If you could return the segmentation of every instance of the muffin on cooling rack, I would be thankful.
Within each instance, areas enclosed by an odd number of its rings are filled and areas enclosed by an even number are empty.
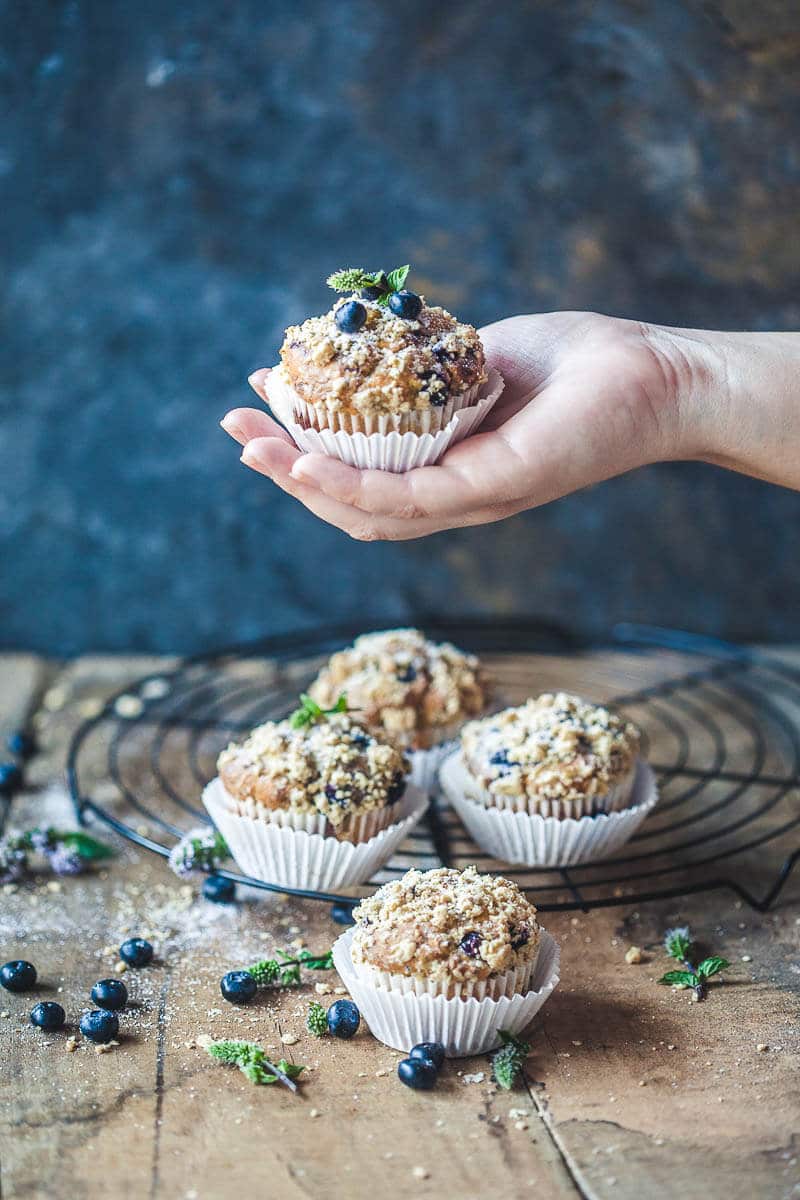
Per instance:
[[[445,868],[428,871],[410,870],[402,878],[386,884],[354,910],[355,926],[339,939],[334,948],[334,962],[376,1037],[403,1050],[425,1039],[443,1042],[449,1055],[475,1054],[498,1043],[500,1029],[515,1033],[524,1028],[558,982],[558,951],[552,938],[538,924],[536,910],[515,883],[499,876],[479,874],[473,866],[463,871]]]
[[[509,708],[496,715],[466,724],[461,734],[464,763],[480,787],[484,804],[560,818],[582,816],[625,808],[631,796],[640,741],[637,727],[607,709],[565,693],[546,693],[518,707]]]
[[[342,295],[326,314],[288,328],[281,349],[281,375],[298,397],[301,422],[310,428],[369,433],[387,431],[426,433],[445,427],[455,411],[472,403],[488,378],[483,348],[475,327],[462,323],[441,307],[428,305],[424,298],[404,288],[409,269],[405,266],[388,273],[350,269],[334,273],[327,282]]]
[[[203,800],[241,868],[265,880],[303,888],[342,885],[367,879],[391,854],[425,809],[425,799],[407,781],[409,765],[402,752],[348,715],[343,697],[327,710],[305,695],[299,708],[289,719],[259,725],[243,742],[230,744],[218,757],[218,776],[205,790]]]

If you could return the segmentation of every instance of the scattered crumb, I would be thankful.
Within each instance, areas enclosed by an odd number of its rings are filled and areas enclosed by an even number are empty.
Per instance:
[[[293,1034],[289,1033],[281,1034],[281,1042],[285,1045],[291,1046],[299,1042],[299,1037]]]
[[[317,982],[314,986],[315,993],[318,995],[322,995],[329,994],[332,990],[329,984],[322,982]]]
[[[757,1052],[763,1053],[769,1050],[768,1044],[764,1043],[758,1043],[756,1047]]]
[[[136,696],[126,694],[118,697],[114,705],[114,709],[117,715],[124,718],[134,718],[140,716],[144,709],[144,705],[141,699]]]
[[[528,1129],[528,1124],[524,1121],[521,1120],[514,1123],[514,1128],[519,1131],[524,1131]]]
[[[58,893],[62,891],[62,885],[60,881],[54,880],[49,880],[46,884],[46,888],[48,892],[54,893]]]
[[[127,970],[127,965],[124,961],[120,960],[115,963],[113,968],[115,973],[120,974],[124,974]]]
[[[195,1039],[196,1048],[207,1050],[210,1045],[212,1045],[215,1039],[207,1034],[200,1034]]]
[[[513,1107],[509,1109],[508,1116],[509,1120],[514,1121],[524,1120],[530,1116],[530,1109],[526,1108]]]
[[[745,963],[748,963],[752,961],[752,956],[751,956],[747,954],[741,956],[741,961]]]
[[[337,986],[333,988],[333,993],[337,995],[348,995],[348,989],[342,986]]]
[[[309,1118],[313,1119],[319,1117],[321,1114],[320,1110],[314,1108],[310,1109],[308,1114]]]
[[[670,1051],[674,1051],[677,1047],[673,1044],[668,1044],[667,1046],[667,1050]]]
[[[462,1080],[463,1084],[481,1083],[485,1080],[485,1072],[481,1071],[476,1073],[463,1075]]]
[[[375,1072],[375,1076],[379,1078],[387,1076],[389,1073],[387,1069],[380,1069]]]
[[[424,1180],[429,1178],[429,1172],[424,1166],[415,1166],[412,1171],[412,1176],[418,1180]]]
[[[642,963],[643,959],[642,949],[637,946],[632,946],[625,952],[625,962],[630,965]]]
[[[120,1044],[117,1040],[113,1040],[107,1043],[95,1044],[93,1048],[95,1053],[99,1055],[109,1053]]]
[[[639,1087],[643,1087],[647,1085],[645,1080],[640,1080],[638,1084]]]
[[[73,1053],[77,1048],[79,1043],[77,1037],[72,1035],[65,1041],[65,1053]]]

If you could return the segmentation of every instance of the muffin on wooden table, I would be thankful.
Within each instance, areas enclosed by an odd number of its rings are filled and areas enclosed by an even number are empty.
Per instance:
[[[538,924],[535,907],[512,881],[499,876],[479,874],[473,866],[463,871],[441,868],[425,872],[411,870],[398,880],[386,884],[354,910],[355,927],[337,941],[333,959],[376,1037],[402,1049],[424,1040],[441,1041],[452,1055],[476,1053],[497,1043],[499,1029],[520,1032],[557,984],[558,955],[554,941]]]

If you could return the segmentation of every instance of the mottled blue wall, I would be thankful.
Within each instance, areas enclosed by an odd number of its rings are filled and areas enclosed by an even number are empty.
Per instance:
[[[416,286],[478,324],[524,310],[586,307],[673,324],[800,329],[800,147],[800,32],[796,4],[662,0],[524,3],[342,0],[337,4],[208,0],[75,3],[0,3],[0,172],[2,245],[0,371],[0,644],[63,653],[102,648],[182,651],[328,619],[405,620],[418,611],[541,614],[599,633],[619,619],[650,620],[735,636],[800,636],[799,496],[701,466],[653,467],[497,526],[437,536],[434,541],[389,545],[352,543],[239,464],[237,450],[216,424],[226,408],[248,402],[247,372],[274,359],[284,326],[328,304],[323,278],[337,265],[414,263]]]

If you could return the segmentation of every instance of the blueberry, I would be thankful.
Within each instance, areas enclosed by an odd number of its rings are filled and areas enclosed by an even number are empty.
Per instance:
[[[242,1004],[251,1001],[257,990],[256,981],[248,971],[239,970],[229,972],[220,980],[220,989],[224,998],[232,1003]]]
[[[30,1020],[33,1025],[47,1031],[54,1031],[62,1028],[65,1022],[65,1011],[61,1005],[52,1001],[45,1001],[37,1004],[30,1012]]]
[[[478,956],[479,951],[482,940],[481,934],[476,931],[470,931],[463,936],[460,943],[460,948],[464,954],[473,959]]]
[[[24,960],[13,960],[0,967],[0,983],[3,987],[12,992],[19,992],[31,989],[35,986],[37,978],[36,968],[30,963]]]
[[[489,759],[490,765],[509,765],[508,751],[504,749],[493,752]]]
[[[434,1088],[438,1077],[438,1071],[433,1060],[415,1057],[410,1057],[398,1062],[397,1072],[399,1080],[410,1088],[417,1090],[430,1090]]]
[[[381,298],[385,293],[384,289],[378,286],[369,286],[361,289],[360,294],[361,298],[368,300],[375,301]]]
[[[405,777],[402,773],[398,773],[387,791],[387,802],[392,805],[401,799],[406,789],[406,781]]]
[[[32,756],[36,748],[35,738],[24,730],[19,730],[11,733],[8,737],[7,742],[8,751],[20,758],[26,759]]]
[[[128,997],[127,989],[122,981],[115,979],[106,979],[97,982],[91,990],[91,998],[100,1009],[115,1010],[123,1008],[127,1001]]]
[[[443,1066],[445,1055],[444,1047],[441,1043],[435,1042],[424,1042],[414,1046],[409,1053],[409,1059],[415,1059],[426,1060],[432,1062],[437,1071]]]
[[[419,315],[422,308],[422,300],[418,295],[406,290],[391,293],[388,302],[388,306],[394,314],[408,320],[415,320]]]
[[[530,936],[528,926],[522,925],[513,934],[511,942],[511,946],[513,950],[517,950],[528,944]]]
[[[150,963],[153,957],[153,946],[147,941],[140,938],[131,938],[123,943],[119,948],[120,957],[127,965],[137,968],[143,967]]]
[[[417,672],[414,666],[410,663],[396,671],[396,677],[399,682],[410,683],[417,679]]]
[[[357,1031],[360,1023],[360,1013],[355,1003],[346,999],[341,999],[333,1003],[327,1010],[327,1020],[329,1030],[333,1036],[346,1040],[352,1038]]]
[[[20,768],[16,763],[10,762],[0,763],[0,794],[5,794],[10,795],[21,786],[23,778],[22,772]]]
[[[337,326],[342,332],[356,334],[364,325],[367,318],[367,311],[363,304],[354,300],[343,303],[337,310],[334,318]]]
[[[372,739],[365,733],[360,731],[359,731],[352,733],[351,738],[352,744],[359,749],[366,749]]]
[[[353,905],[346,903],[337,903],[332,905],[330,912],[331,917],[335,923],[345,926],[350,926],[354,924],[353,909]]]
[[[207,900],[218,903],[229,903],[234,901],[236,896],[236,889],[234,881],[218,875],[209,875],[204,881],[202,887],[202,894]]]
[[[115,1013],[104,1009],[95,1009],[84,1014],[80,1021],[80,1031],[86,1038],[95,1043],[106,1044],[115,1039],[119,1032],[119,1020]]]

